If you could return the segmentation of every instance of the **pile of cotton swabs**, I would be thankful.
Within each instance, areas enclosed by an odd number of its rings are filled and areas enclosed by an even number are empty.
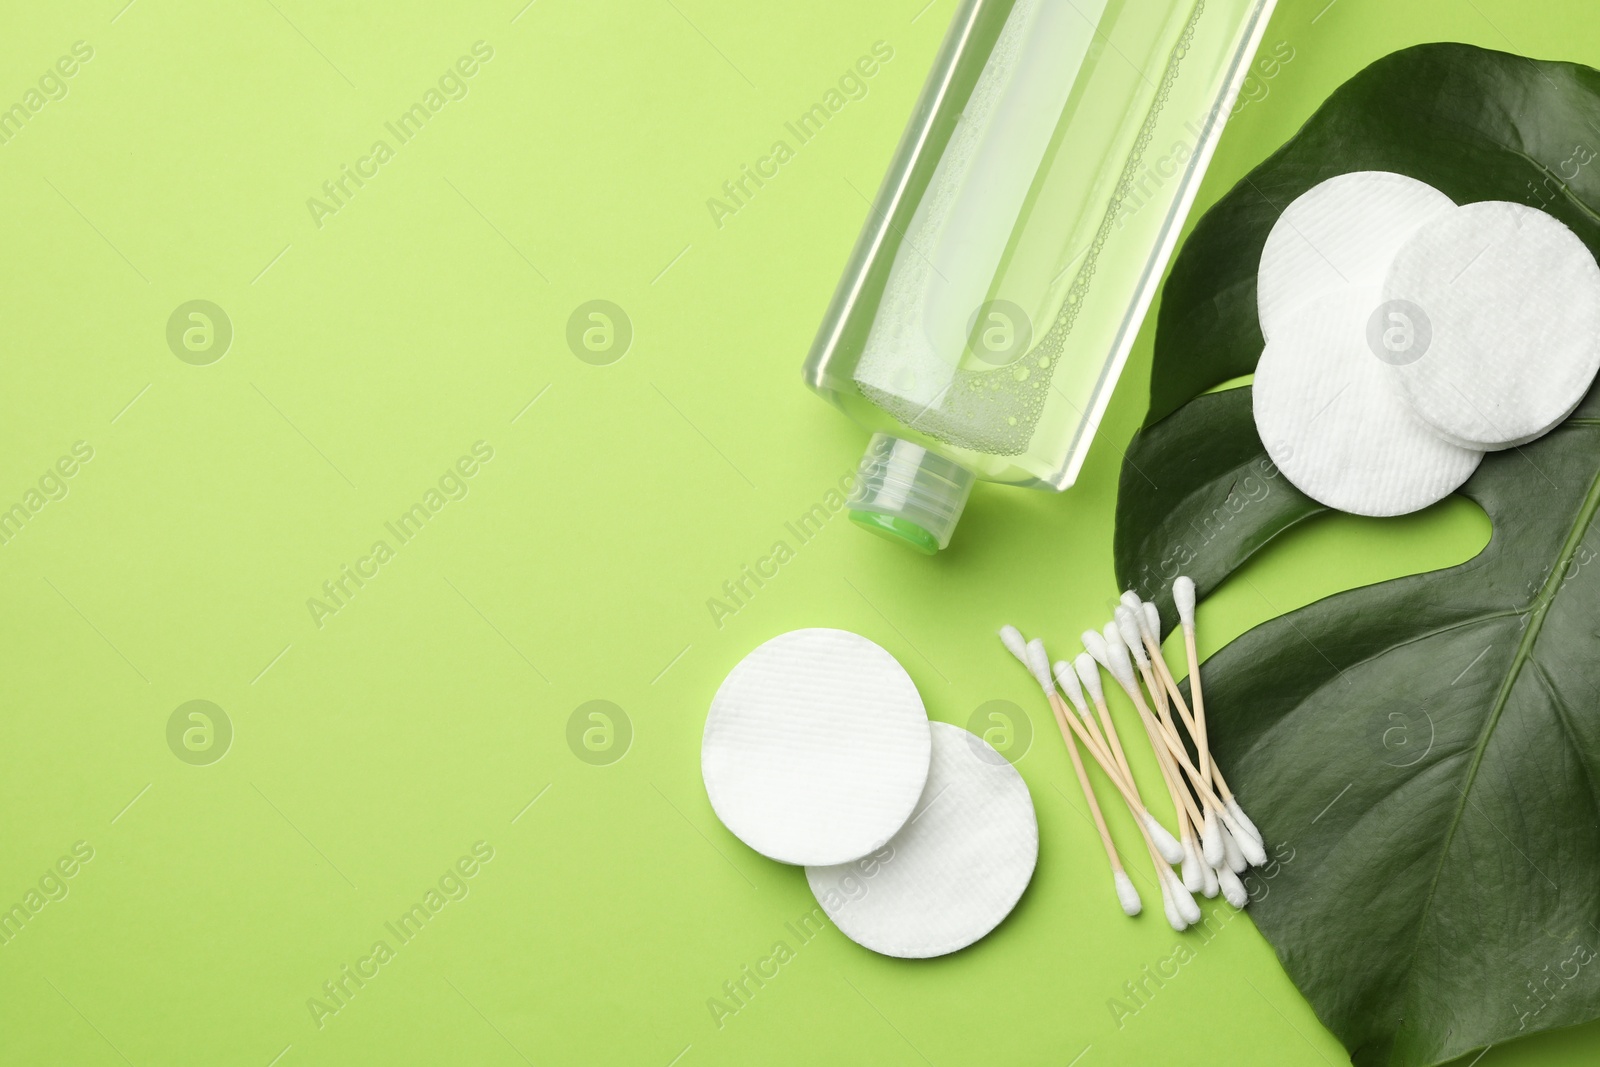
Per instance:
[[[1018,629],[1007,625],[998,633],[1005,646],[1028,669],[1047,695],[1108,857],[1119,902],[1127,915],[1137,915],[1143,905],[1114,845],[1078,751],[1081,743],[1122,796],[1144,837],[1162,892],[1166,918],[1179,931],[1202,920],[1194,892],[1213,898],[1220,892],[1233,907],[1243,908],[1249,896],[1239,876],[1250,867],[1267,863],[1261,833],[1244,813],[1209,752],[1195,636],[1195,586],[1188,577],[1178,577],[1172,588],[1184,635],[1192,702],[1185,702],[1160,647],[1161,620],[1157,608],[1129,590],[1103,632],[1087,631],[1081,636],[1086,653],[1052,666],[1042,640],[1025,641]],[[1105,668],[1128,695],[1155,753],[1180,829],[1175,838],[1150,812],[1133,777],[1102,686],[1100,668]],[[1199,765],[1190,759],[1176,724],[1174,712],[1193,741]],[[1070,711],[1061,699],[1062,692],[1073,705]],[[1172,869],[1181,864],[1181,879]]]

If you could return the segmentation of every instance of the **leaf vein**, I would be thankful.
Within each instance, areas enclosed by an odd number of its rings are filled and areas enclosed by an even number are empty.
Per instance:
[[[1597,821],[1600,821],[1600,793],[1596,789],[1596,783],[1589,765],[1581,757],[1584,748],[1572,725],[1571,716],[1572,710],[1560,692],[1544,664],[1535,658],[1531,659],[1536,675],[1549,695],[1555,711],[1555,717],[1573,748],[1580,756],[1577,761],[1588,785],[1592,804],[1596,807]]]
[[[1491,738],[1525,662],[1529,661],[1549,609],[1564,582],[1567,569],[1600,506],[1600,470],[1597,470],[1583,499],[1557,559],[1534,601],[1529,620],[1481,731],[1465,781],[1460,788],[1461,797],[1452,816],[1439,851],[1439,858],[1417,921],[1417,935],[1407,963],[1405,983],[1409,985],[1443,871]]]

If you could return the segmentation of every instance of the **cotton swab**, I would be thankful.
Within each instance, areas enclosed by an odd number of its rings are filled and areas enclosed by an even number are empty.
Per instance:
[[[1224,866],[1214,872],[1225,898],[1229,904],[1238,909],[1244,909],[1249,902],[1249,895],[1238,874]]]
[[[1100,720],[1101,726],[1118,765],[1136,794],[1138,790],[1117,731],[1106,704],[1103,687],[1098,668],[1093,659],[1086,653],[1076,657],[1071,668],[1081,684],[1081,688],[1092,701]]]
[[[1142,612],[1136,612],[1124,605],[1117,609],[1115,615],[1115,625],[1124,645],[1130,654],[1148,690],[1156,702],[1156,709],[1162,723],[1172,737],[1177,738],[1177,729],[1173,722],[1163,687],[1157,683],[1151,669],[1151,660],[1145,648],[1141,630]],[[1200,748],[1200,759],[1205,760],[1204,749]]]
[[[1136,614],[1137,630],[1153,666],[1173,704],[1178,708],[1180,716],[1195,741],[1200,754],[1200,767],[1209,784],[1212,773],[1218,773],[1210,754],[1203,720],[1197,721],[1183,697],[1161,650],[1160,634],[1161,624],[1159,611],[1153,603],[1141,602]],[[1123,595],[1125,605],[1130,599],[1138,601],[1137,594],[1130,590]]]
[[[1185,649],[1194,704],[1195,726],[1201,738],[1206,738],[1204,702],[1195,632],[1195,614],[1196,592],[1193,580],[1181,574],[1173,583],[1172,592],[1184,632]],[[1264,844],[1264,836],[1245,813],[1232,792],[1218,775],[1218,784],[1226,797],[1226,808],[1235,821],[1259,844]]]
[[[1202,920],[1202,914],[1191,894],[1181,883],[1177,875],[1167,868],[1163,876],[1170,886],[1175,909],[1186,925],[1196,925]]]
[[[1164,719],[1169,718],[1169,702],[1164,686],[1156,682],[1151,672],[1151,662],[1143,640],[1143,603],[1131,590],[1124,594],[1123,601],[1114,611],[1113,619],[1124,642],[1132,653],[1152,699]],[[1136,602],[1131,605],[1127,602],[1131,600]]]
[[[1057,712],[1058,720],[1069,755],[1091,813],[1092,819],[1101,838],[1113,876],[1115,891],[1120,905],[1127,916],[1137,915],[1142,909],[1142,903],[1135,887],[1126,872],[1105,823],[1103,815],[1089,781],[1072,734]],[[1025,666],[1029,666],[1027,648],[1019,631],[1009,625],[1000,630],[1001,639],[1007,649]],[[1052,709],[1056,709],[1056,702],[1052,700]]]
[[[1195,740],[1201,759],[1200,768],[1208,789],[1214,784],[1224,807],[1248,836],[1254,837],[1258,844],[1264,844],[1259,832],[1247,817],[1230,790],[1208,747],[1208,738],[1191,713],[1161,652],[1159,643],[1160,619],[1155,604],[1144,602],[1143,625],[1140,629],[1144,644],[1154,666],[1190,734]]]
[[[1133,795],[1142,801],[1142,797],[1122,752],[1120,744],[1110,745],[1100,726],[1090,714],[1083,684],[1071,665],[1063,661],[1057,661],[1052,668],[1052,673],[1058,687],[1067,697],[1069,702],[1078,713],[1084,727],[1099,749],[1113,757],[1115,764],[1108,768],[1111,773],[1120,773],[1123,783]],[[1103,693],[1097,698],[1103,701]]]
[[[1195,729],[1201,737],[1206,736],[1206,727],[1203,690],[1195,634],[1196,589],[1193,580],[1184,574],[1175,579],[1172,588],[1172,595],[1184,634],[1186,659],[1188,664]]]
[[[1115,752],[1115,758],[1131,794],[1143,803],[1106,705],[1098,667],[1089,655],[1080,653],[1072,666],[1062,662],[1055,663],[1054,672],[1058,683],[1078,710],[1087,728],[1104,747],[1104,737],[1089,714],[1084,698],[1085,690],[1091,697]],[[1184,855],[1183,863],[1187,866],[1193,853],[1192,843],[1186,835],[1180,846]],[[1159,870],[1161,862],[1165,862],[1147,831],[1146,836]]]
[[[1201,869],[1202,863],[1196,851],[1193,836],[1186,833],[1181,841],[1185,854],[1181,870],[1181,880],[1185,888],[1192,893],[1201,892],[1204,885],[1204,879]]]
[[[1214,791],[1202,784],[1202,775],[1194,766],[1169,719],[1164,723],[1157,723],[1140,693],[1135,675],[1131,651],[1124,641],[1117,625],[1113,622],[1107,625],[1102,640],[1108,659],[1108,667],[1143,714],[1150,717],[1154,730],[1172,756],[1190,776],[1208,806],[1215,808],[1225,823],[1231,818],[1223,810],[1224,804]]]
[[[1245,857],[1238,847],[1238,841],[1211,816],[1207,819],[1213,851],[1219,851],[1224,862],[1216,867],[1196,861],[1191,869],[1188,861],[1184,865],[1184,888],[1214,897],[1220,889],[1227,902],[1241,909],[1251,900],[1238,876],[1246,867]],[[1136,640],[1142,641],[1155,673],[1165,686],[1170,686],[1174,701],[1182,706],[1182,698],[1162,655],[1162,617],[1157,606],[1141,599],[1132,589],[1122,594],[1122,604],[1132,613],[1126,622],[1134,622],[1138,635],[1128,632],[1122,613],[1118,612],[1118,628],[1131,648]],[[1195,736],[1195,747],[1200,755],[1202,774],[1208,775],[1214,766],[1204,738]],[[1194,879],[1199,885],[1190,885],[1190,869],[1194,871]],[[1193,720],[1186,716],[1186,725],[1192,726]],[[1146,686],[1150,686],[1150,675],[1145,675]]]
[[[1053,666],[1053,678],[1085,723],[1092,725],[1080,682],[1070,666],[1062,661]],[[1119,900],[1125,913],[1131,917],[1139,914],[1142,909],[1142,902],[1131,880],[1123,870],[1114,870],[1114,879]],[[1080,759],[1076,759],[1076,743],[1068,738],[1069,748],[1074,756],[1074,765],[1086,795],[1094,806],[1098,818],[1099,812]],[[1103,826],[1103,818],[1099,818],[1097,824]]]
[[[1204,879],[1204,883],[1202,887],[1202,892],[1206,898],[1211,899],[1217,897],[1219,890],[1219,877],[1215,869],[1207,864],[1202,864],[1201,873]]]
[[[1156,849],[1167,863],[1176,864],[1182,861],[1182,850],[1177,841],[1155,818],[1128,784],[1123,781],[1113,758],[1077,720],[1067,714],[1053,683],[1047,654],[1041,641],[1036,638],[1026,646],[1024,662],[1044,690],[1054,709],[1060,708],[1061,714],[1058,722],[1068,723],[1080,740],[1096,758],[1107,775],[1122,793],[1147,831]]]
[[[1164,914],[1174,929],[1181,932],[1190,924],[1185,915],[1191,913],[1198,915],[1198,909],[1189,895],[1179,885],[1158,846],[1158,836],[1170,838],[1139,801],[1136,787],[1130,780],[1122,790],[1124,798],[1135,818],[1150,854],[1162,893]],[[1042,643],[1036,640],[1028,645],[1029,660],[1027,664],[1040,681],[1040,666],[1048,661]],[[1118,768],[1107,759],[1101,759],[1101,766],[1114,783],[1123,786],[1117,779]],[[1095,726],[1085,706],[1078,706],[1085,723],[1084,739]],[[1069,683],[1063,686],[1070,699],[1076,694],[1075,705],[1081,698],[1081,693]],[[1096,674],[1094,693],[1103,702]],[[1129,881],[1126,888],[1131,894],[1132,886]],[[1057,670],[1058,679],[1065,671]],[[1053,708],[1060,702],[1052,700]]]
[[[1136,593],[1129,589],[1122,597],[1123,607],[1118,609],[1118,631],[1131,651],[1143,646],[1144,654],[1141,665],[1148,661],[1163,684],[1159,687],[1153,686],[1151,674],[1145,673],[1146,686],[1166,689],[1179,709],[1180,715],[1195,741],[1201,768],[1200,784],[1209,789],[1212,763],[1205,741],[1195,728],[1195,724],[1159,649],[1159,614],[1152,620],[1147,609],[1154,610],[1154,605],[1140,601]],[[1204,854],[1209,866],[1218,868],[1226,863],[1225,849],[1216,817],[1208,810],[1199,829]],[[1175,737],[1176,732],[1169,715],[1164,717],[1165,724]],[[1140,603],[1140,612],[1132,614],[1131,603]]]
[[[1238,840],[1224,827],[1221,831],[1226,867],[1235,874],[1242,874],[1249,866]]]
[[[1227,786],[1208,749],[1202,725],[1197,730],[1195,720],[1190,717],[1163,661],[1159,665],[1158,673],[1163,673],[1172,691],[1174,702],[1196,742],[1202,769],[1201,789],[1213,792],[1213,796],[1222,803],[1217,811],[1222,823],[1208,834],[1203,831],[1203,839],[1209,846],[1213,866],[1227,866],[1239,874],[1250,864],[1261,865],[1265,863],[1264,844],[1258,831],[1244,814],[1236,799],[1227,790]],[[1159,660],[1159,646],[1154,643],[1152,635],[1160,625],[1157,617],[1156,626],[1144,630],[1143,635],[1147,646],[1156,652]],[[1166,724],[1175,736],[1176,730],[1169,719]]]
[[[1091,675],[1095,681],[1095,686],[1099,688],[1099,675],[1094,663],[1116,675],[1112,667],[1109,646],[1106,638],[1096,631],[1089,630],[1080,635],[1088,657],[1092,662],[1085,665],[1083,656],[1079,657],[1077,663],[1080,676],[1087,684]],[[1161,754],[1161,747],[1152,735],[1148,738],[1155,750],[1160,771],[1180,820],[1184,817],[1183,807],[1178,795],[1177,787]],[[1108,732],[1116,733],[1111,724],[1109,713],[1105,706],[1102,691],[1097,704],[1098,711],[1106,722]]]
[[[1261,844],[1248,836],[1239,828],[1214,792],[1203,785],[1200,773],[1194,766],[1182,744],[1155,721],[1139,690],[1128,648],[1123,642],[1116,626],[1112,623],[1104,633],[1112,673],[1132,700],[1152,735],[1152,742],[1159,749],[1164,744],[1172,760],[1176,761],[1189,776],[1206,810],[1206,821],[1214,813],[1223,824],[1239,831],[1234,836],[1242,838],[1240,848],[1253,865],[1261,866],[1266,863],[1266,856]],[[1198,813],[1191,813],[1196,822],[1202,824],[1202,844],[1205,845],[1204,821]],[[1207,849],[1207,858],[1210,863],[1213,850]]]
[[[1178,735],[1163,686],[1157,682],[1152,669],[1152,660],[1146,648],[1143,630],[1143,613],[1123,606],[1117,609],[1115,616],[1116,629],[1137,667],[1146,687],[1156,700],[1158,714],[1169,734],[1175,739]],[[1203,766],[1210,762],[1202,739],[1197,737],[1196,742],[1198,754]],[[1209,780],[1204,783],[1209,789]],[[1200,774],[1205,779],[1205,771]]]
[[[1174,743],[1155,720],[1139,691],[1131,660],[1114,624],[1108,624],[1103,636],[1102,647],[1106,654],[1105,667],[1134,703],[1135,709],[1139,714],[1173,796],[1175,808],[1185,808],[1198,825],[1201,817],[1172,764],[1170,751]]]
[[[1214,868],[1226,867],[1226,851],[1221,835],[1221,827],[1213,814],[1207,811],[1202,834],[1202,840],[1207,863]]]
[[[1042,640],[1027,640],[1012,626],[999,632],[1007,649],[1029,670],[1050,703],[1112,868],[1120,905],[1129,916],[1142,910],[1142,901],[1122,865],[1094,792],[1080,751],[1087,750],[1124,799],[1152,856],[1168,922],[1178,932],[1203,920],[1196,896],[1224,896],[1234,907],[1245,908],[1250,898],[1239,876],[1251,863],[1265,864],[1263,845],[1214,764],[1204,735],[1204,692],[1195,694],[1193,712],[1179,689],[1160,648],[1161,621],[1157,609],[1130,590],[1122,596],[1113,619],[1102,632],[1083,633],[1084,652],[1071,663],[1050,663]],[[1108,669],[1132,702],[1150,742],[1178,820],[1178,837],[1167,831],[1144,804],[1106,701],[1099,670]],[[1197,676],[1197,652],[1193,651],[1193,614],[1191,597],[1185,621],[1191,677]],[[1195,745],[1196,755],[1191,758],[1173,715],[1174,708]],[[1174,589],[1183,616],[1182,592]]]

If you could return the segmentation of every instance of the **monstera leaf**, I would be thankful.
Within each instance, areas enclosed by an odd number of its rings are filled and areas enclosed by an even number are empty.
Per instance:
[[[1293,857],[1250,913],[1302,993],[1359,1064],[1432,1065],[1517,1036],[1600,1017],[1600,565],[1600,537],[1590,529],[1600,502],[1600,398],[1593,393],[1564,425],[1530,446],[1488,456],[1461,492],[1481,506],[1494,524],[1489,546],[1465,565],[1341,593],[1253,629],[1204,664],[1212,740],[1220,762],[1270,840],[1293,845]],[[1120,580],[1155,599],[1180,571],[1193,576],[1204,596],[1274,536],[1323,509],[1289,485],[1267,459],[1253,427],[1249,387],[1205,392],[1252,370],[1263,345],[1255,314],[1255,267],[1268,230],[1285,204],[1320,180],[1355,169],[1395,170],[1431,183],[1460,203],[1499,198],[1541,206],[1600,251],[1600,71],[1455,45],[1409,48],[1371,65],[1335,93],[1291,142],[1246,177],[1197,224],[1166,284],[1158,326],[1149,419],[1128,450],[1118,505],[1115,559]]]

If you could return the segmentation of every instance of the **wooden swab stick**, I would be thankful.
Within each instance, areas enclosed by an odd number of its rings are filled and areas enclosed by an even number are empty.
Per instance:
[[[1123,604],[1132,610],[1136,604],[1139,635],[1154,669],[1195,743],[1204,784],[1207,789],[1215,788],[1227,813],[1233,816],[1235,823],[1260,844],[1265,844],[1261,833],[1242,808],[1209,749],[1208,727],[1204,717],[1203,690],[1197,692],[1197,713],[1192,713],[1161,650],[1159,611],[1153,603],[1142,601],[1133,590],[1123,593]],[[1194,685],[1199,686],[1198,660],[1194,634],[1194,592],[1192,580],[1181,576],[1174,584],[1174,598],[1179,607],[1185,634],[1186,655]],[[1229,866],[1239,869],[1238,847],[1229,833],[1222,841],[1223,846],[1236,845],[1227,857]],[[1169,728],[1176,736],[1176,728],[1168,721]]]
[[[1178,880],[1168,864],[1183,861],[1191,870],[1200,866],[1193,858],[1193,844],[1187,838],[1180,847],[1182,861],[1174,861],[1161,854],[1164,847],[1170,851],[1171,837],[1147,811],[1118,742],[1118,757],[1112,758],[1109,746],[1090,715],[1084,697],[1084,682],[1096,699],[1099,711],[1115,739],[1115,728],[1104,705],[1103,689],[1095,662],[1087,655],[1079,657],[1079,671],[1062,662],[1054,665],[1053,674],[1058,687],[1067,696],[1083,723],[1081,733],[1093,742],[1092,749],[1098,749],[1102,769],[1115,782],[1116,771],[1123,772],[1124,797],[1147,844],[1162,892],[1164,913],[1175,930],[1181,931],[1200,920],[1201,914],[1188,885]],[[1043,643],[1036,639],[1026,644],[1026,664],[1043,686],[1045,677],[1051,673]],[[1183,808],[1178,807],[1180,825],[1186,825]],[[1059,699],[1052,699],[1053,708],[1060,704]],[[1153,834],[1162,837],[1160,844]]]
[[[1054,708],[1060,705],[1061,711],[1058,721],[1064,721],[1095,758],[1107,776],[1123,795],[1125,800],[1134,811],[1137,819],[1147,828],[1159,853],[1166,862],[1172,864],[1180,863],[1183,857],[1182,850],[1176,838],[1159,823],[1129,785],[1123,781],[1114,759],[1078,721],[1076,717],[1067,714],[1054,685],[1047,656],[1042,643],[1036,639],[1027,646],[1025,664],[1046,693]]]
[[[1153,604],[1143,602],[1141,612],[1145,616],[1144,623],[1140,628],[1141,639],[1155,672],[1188,731],[1201,755],[1200,770],[1209,776],[1217,772],[1207,744],[1204,739],[1203,725],[1197,722],[1183,696],[1161,650],[1159,639],[1159,617]]]
[[[1091,693],[1105,729],[1117,747],[1120,763],[1130,782],[1132,777],[1114,723],[1106,705],[1098,667],[1107,664],[1108,648],[1106,637],[1090,629],[1081,635],[1086,651],[1075,659],[1075,669],[1082,683]],[[1161,747],[1147,728],[1146,736],[1155,753],[1159,769],[1178,818],[1180,830],[1180,847],[1184,852],[1185,862],[1197,855],[1196,838],[1200,824],[1197,815],[1193,822],[1193,832],[1189,828],[1190,821],[1182,801],[1188,799],[1188,793],[1175,767],[1162,757]],[[1203,887],[1204,875],[1196,858],[1190,865],[1190,872],[1184,881],[1185,888],[1191,892]],[[1197,873],[1201,882],[1200,886],[1191,885]]]
[[[1146,808],[1131,781],[1123,781],[1121,770],[1103,742],[1089,732],[1093,724],[1085,708],[1081,713],[1086,725],[1082,725],[1068,712],[1056,690],[1047,654],[1041,641],[1023,643],[1020,633],[1008,625],[999,632],[1003,643],[1029,669],[1047,696],[1059,728],[1064,726],[1063,737],[1070,745],[1074,736],[1091,753],[1127,803],[1149,851],[1162,892],[1165,915],[1174,929],[1180,931],[1201,920],[1199,906],[1168,865],[1182,862],[1184,854],[1178,843]],[[1120,899],[1127,914],[1136,914],[1137,894],[1125,873],[1114,874]],[[1109,854],[1115,850],[1105,832],[1103,819],[1097,824]],[[1086,776],[1079,783],[1086,786]]]
[[[1209,751],[1208,736],[1203,718],[1197,721],[1179,688],[1174,675],[1166,661],[1160,645],[1160,620],[1158,610],[1153,603],[1139,601],[1137,594],[1130,590],[1123,595],[1123,603],[1131,607],[1133,602],[1139,602],[1141,611],[1139,632],[1146,651],[1166,693],[1195,742],[1202,759],[1199,765],[1209,784],[1214,781],[1224,802],[1233,802],[1233,795]]]
[[[1102,665],[1116,678],[1144,716],[1149,718],[1152,741],[1159,737],[1161,743],[1158,748],[1165,747],[1183,762],[1184,768],[1198,780],[1199,776],[1190,761],[1174,726],[1168,718],[1165,723],[1157,722],[1148,705],[1142,699],[1129,650],[1114,622],[1107,625],[1103,635],[1087,632],[1083,638]],[[1126,678],[1119,675],[1119,662],[1125,670]],[[1212,798],[1220,800],[1213,791]]]
[[[1098,651],[1105,659],[1105,664],[1132,701],[1146,730],[1147,737],[1169,782],[1169,790],[1183,789],[1186,797],[1188,792],[1178,771],[1171,766],[1170,754],[1183,752],[1181,743],[1170,730],[1170,719],[1167,724],[1158,724],[1142,700],[1127,647],[1116,624],[1112,622],[1107,625],[1102,636],[1096,635]],[[1196,810],[1193,821],[1199,836],[1206,865],[1213,868],[1223,866],[1226,862],[1224,842],[1211,803],[1205,803],[1206,811],[1203,816]],[[1186,768],[1193,771],[1185,759]]]
[[[1199,843],[1204,825],[1203,820],[1197,815],[1191,816],[1187,810],[1180,813],[1180,840],[1186,854],[1182,870],[1182,879],[1184,886],[1191,894],[1204,892],[1209,896],[1215,896],[1215,882],[1214,873],[1207,863],[1202,862]],[[1163,720],[1171,730],[1170,710],[1160,686],[1154,684],[1151,675],[1144,671],[1144,681],[1156,702]],[[1131,594],[1124,594],[1125,604]],[[1175,768],[1172,776],[1178,777]],[[1136,595],[1132,595],[1134,602],[1138,599]]]
[[[1085,693],[1093,703],[1100,718],[1100,729],[1096,734],[1105,742],[1135,795],[1140,795],[1118,735],[1105,704],[1103,689],[1097,666],[1086,654],[1081,654],[1072,665],[1062,662],[1055,663],[1054,674],[1058,685],[1079,709],[1086,724],[1094,725],[1087,713],[1087,703],[1083,700]]]
[[[1163,759],[1163,753],[1147,730],[1147,737],[1156,755],[1158,766],[1180,826],[1180,848],[1185,848],[1185,855],[1192,850],[1192,844],[1186,847],[1183,842],[1185,821],[1185,811],[1184,802],[1188,800],[1187,790],[1170,761]],[[1098,668],[1092,656],[1079,657],[1083,662],[1080,679],[1090,684],[1091,691],[1096,692],[1096,707],[1108,733],[1113,737],[1118,736],[1104,700],[1103,687],[1100,683]],[[1121,765],[1128,780],[1132,784],[1132,776],[1118,738],[1117,744]],[[1103,639],[1093,647],[1104,648]],[[1084,640],[1088,641],[1091,634],[1086,633]]]
[[[1127,915],[1134,916],[1142,910],[1142,902],[1136,888],[1126,873],[1118,852],[1111,838],[1101,810],[1083,765],[1075,739],[1065,722],[1057,701],[1052,700],[1051,705],[1095,826],[1100,837],[1113,875],[1114,885],[1119,904]],[[1012,626],[1001,630],[1001,638],[1008,649],[1027,667],[1026,648],[1019,633]]]
[[[1142,908],[1142,901],[1125,871],[1117,849],[1112,841],[1099,805],[1082,762],[1076,742],[1066,724],[1059,721],[1062,715],[1058,702],[1052,702],[1068,753],[1108,859],[1120,905],[1128,916],[1138,915]]]
[[[1154,697],[1162,693],[1163,687],[1156,679],[1152,670],[1152,661],[1146,649],[1142,607],[1136,612],[1125,604],[1116,610],[1117,630],[1134,659],[1144,684]],[[1191,729],[1191,736],[1195,737],[1197,753],[1201,768],[1200,779],[1196,781],[1196,788],[1205,791],[1211,790],[1209,753],[1206,749],[1203,732],[1197,737]],[[1178,732],[1166,700],[1157,700],[1157,708],[1160,719],[1169,736],[1178,740]],[[1221,844],[1228,844],[1225,838]],[[1203,829],[1197,822],[1197,827]]]
[[[1116,611],[1116,626],[1125,646],[1131,654],[1146,688],[1156,700],[1157,713],[1168,734],[1175,738],[1179,736],[1162,686],[1156,681],[1151,668],[1151,661],[1144,647],[1138,615],[1125,606],[1121,606]],[[1205,749],[1200,745],[1197,738],[1197,748],[1202,765],[1207,762]],[[1209,780],[1205,785],[1209,789]]]
[[[1098,667],[1088,653],[1078,655],[1075,666],[1060,661],[1053,665],[1053,674],[1058,686],[1102,748],[1115,747],[1113,754],[1132,793],[1139,797],[1139,791],[1106,708]],[[1204,870],[1196,850],[1188,811],[1174,800],[1180,828],[1180,845],[1184,852],[1182,885],[1191,894],[1205,889]],[[1107,746],[1105,737],[1091,716],[1085,697],[1086,688],[1093,699],[1111,737],[1111,746]],[[1164,903],[1171,903],[1171,890],[1163,889]],[[1173,905],[1181,911],[1187,911],[1179,904]]]
[[[1180,806],[1179,796],[1188,798],[1187,789],[1177,767],[1169,757],[1173,750],[1183,755],[1187,764],[1187,757],[1175,735],[1168,732],[1169,728],[1157,722],[1140,696],[1137,682],[1134,678],[1132,664],[1116,623],[1107,623],[1104,634],[1084,633],[1085,645],[1118,681],[1133,700],[1165,778],[1175,807]],[[1190,801],[1190,811],[1195,810]]]
[[[1190,776],[1202,803],[1221,820],[1240,841],[1240,848],[1253,865],[1262,866],[1267,862],[1261,843],[1246,833],[1212,790],[1204,788],[1199,771],[1194,766],[1181,742],[1169,735],[1155,719],[1142,697],[1127,646],[1122,642],[1120,633],[1113,624],[1105,632],[1111,671],[1145,720],[1147,729],[1162,740],[1173,758]],[[1213,838],[1214,843],[1206,840],[1206,860],[1214,866],[1219,866],[1224,860],[1219,850],[1222,844],[1219,838]]]
[[[1180,575],[1173,583],[1173,596],[1185,637],[1185,649],[1189,667],[1192,692],[1194,696],[1195,718],[1202,737],[1206,731],[1203,693],[1195,633],[1195,584],[1189,577]],[[1259,845],[1264,841],[1262,834],[1245,813],[1233,793],[1221,779],[1219,772],[1218,783],[1226,794],[1227,810]]]
[[[1120,774],[1123,783],[1134,796],[1143,802],[1142,795],[1124,757],[1112,749],[1100,727],[1090,715],[1081,682],[1066,663],[1058,662],[1053,666],[1052,673],[1058,689],[1066,694],[1069,703],[1094,741],[1099,750],[1112,758],[1110,772]]]
[[[1138,816],[1142,808],[1135,808],[1134,801],[1138,799],[1137,788],[1130,778],[1124,795],[1146,844],[1162,892],[1164,913],[1172,928],[1180,932],[1201,920],[1201,913],[1188,887],[1176,879],[1152,832],[1165,832],[1146,810],[1142,819]],[[1105,755],[1104,742],[1098,740],[1098,732],[1083,703],[1081,691],[1069,685],[1063,687],[1083,720],[1085,734],[1093,733]],[[1042,665],[1046,657],[1041,642],[1030,642],[1029,652],[1036,655],[1038,663]],[[1058,725],[1064,725],[1066,712],[1058,698],[1052,697],[1052,707],[1057,711]],[[1102,768],[1116,784],[1115,770],[1121,769],[1102,760]],[[1190,862],[1186,853],[1183,863]],[[1030,656],[1030,669],[1035,657]]]

